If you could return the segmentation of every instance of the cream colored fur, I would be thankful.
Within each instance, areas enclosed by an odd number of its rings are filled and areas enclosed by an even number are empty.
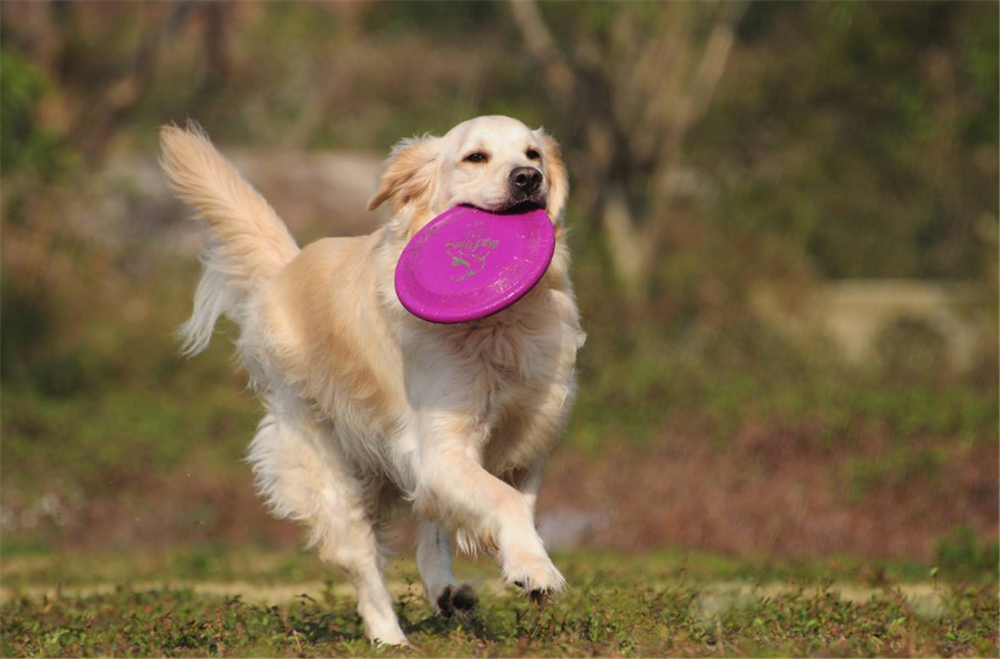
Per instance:
[[[388,644],[405,644],[383,579],[378,534],[396,508],[410,508],[420,519],[416,556],[431,607],[449,609],[458,585],[451,567],[451,534],[466,552],[481,548],[493,553],[507,580],[536,595],[558,591],[565,585],[535,529],[534,510],[543,465],[569,413],[574,393],[574,359],[583,339],[568,272],[569,260],[561,218],[569,187],[557,144],[543,132],[506,117],[483,117],[459,125],[444,136],[404,140],[394,150],[369,208],[389,201],[395,210],[392,221],[366,237],[321,239],[300,251],[274,211],[196,129],[162,129],[162,164],[178,194],[195,208],[208,227],[209,241],[192,317],[181,329],[188,353],[204,350],[221,313],[239,324],[238,352],[268,410],[248,454],[259,488],[275,515],[303,522],[322,557],[340,567],[358,588],[360,613],[369,637]],[[436,325],[411,316],[400,304],[393,289],[393,269],[408,239],[435,216],[461,202],[496,211],[515,204],[507,177],[514,167],[537,167],[545,177],[538,195],[557,228],[555,258],[539,285],[515,305],[491,317],[457,325]],[[471,162],[465,157],[477,151],[489,157],[483,162]]]

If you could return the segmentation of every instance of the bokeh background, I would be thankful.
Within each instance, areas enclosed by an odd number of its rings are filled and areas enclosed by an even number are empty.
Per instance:
[[[769,561],[838,557],[877,569],[888,561],[916,561],[952,572],[996,570],[998,526],[998,6],[994,3],[387,3],[4,2],[1,8],[2,271],[0,525],[3,554],[156,551],[174,547],[284,550],[302,546],[298,529],[269,518],[252,491],[250,469],[241,459],[261,413],[232,357],[233,327],[226,326],[205,355],[183,360],[172,332],[190,313],[200,236],[188,210],[172,200],[156,165],[158,125],[195,118],[274,204],[300,240],[368,232],[386,217],[363,210],[392,143],[482,114],[509,114],[554,133],[563,144],[573,186],[568,216],[577,290],[589,341],[579,357],[580,395],[572,421],[549,467],[541,503],[540,527],[553,548],[638,552],[682,550]]]

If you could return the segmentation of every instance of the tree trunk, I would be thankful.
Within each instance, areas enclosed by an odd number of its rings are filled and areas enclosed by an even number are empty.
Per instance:
[[[616,185],[606,195],[600,210],[602,229],[605,236],[608,252],[623,292],[630,301],[637,302],[644,300],[648,291],[648,280],[652,258],[656,245],[656,241],[649,227],[641,227],[637,225],[624,191]]]

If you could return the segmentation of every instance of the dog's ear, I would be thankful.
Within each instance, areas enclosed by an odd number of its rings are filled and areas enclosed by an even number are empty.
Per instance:
[[[381,178],[378,189],[369,201],[367,207],[369,211],[374,210],[391,197],[397,210],[408,203],[431,192],[435,182],[437,169],[436,163],[440,148],[440,137],[426,136],[401,140],[393,149]]]
[[[567,171],[562,158],[561,148],[556,140],[546,133],[544,129],[540,128],[533,132],[542,144],[542,152],[544,173],[548,181],[549,188],[546,211],[553,221],[559,221],[567,200],[569,191],[569,184]]]

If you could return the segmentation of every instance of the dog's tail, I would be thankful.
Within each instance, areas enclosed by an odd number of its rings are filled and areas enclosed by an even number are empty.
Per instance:
[[[204,272],[197,289],[192,317],[179,330],[186,354],[195,354],[207,348],[217,319],[224,313],[239,324],[248,294],[260,282],[270,278],[300,252],[284,223],[267,202],[212,145],[208,138],[197,125],[189,124],[187,130],[168,125],[161,129],[161,165],[177,194],[195,209],[208,226],[210,238],[202,257]]]

